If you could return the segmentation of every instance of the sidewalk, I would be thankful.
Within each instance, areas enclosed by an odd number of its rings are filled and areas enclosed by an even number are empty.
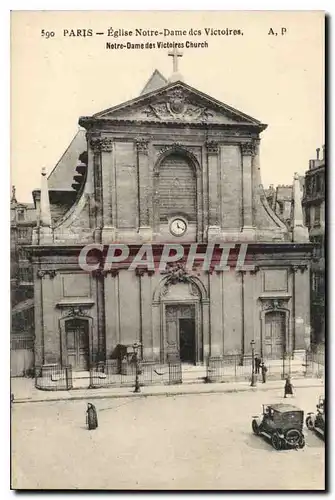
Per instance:
[[[192,384],[168,385],[147,386],[141,387],[141,393],[134,393],[132,388],[128,387],[89,389],[73,389],[69,391],[44,391],[36,389],[34,385],[34,379],[22,378],[11,378],[11,393],[14,394],[14,403],[43,402],[78,400],[88,400],[108,398],[142,397],[157,396],[170,396],[194,394],[228,393],[248,391],[269,391],[279,389],[283,390],[284,384],[283,380],[270,381],[264,384],[258,383],[256,387],[251,387],[249,382],[206,383]],[[324,379],[312,378],[293,379],[294,387],[298,389],[313,387],[319,387],[322,394],[324,391]]]

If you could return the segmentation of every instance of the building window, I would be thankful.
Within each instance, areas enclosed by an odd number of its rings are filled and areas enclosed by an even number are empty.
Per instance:
[[[320,205],[318,205],[314,207],[314,225],[319,225],[320,223],[320,214],[321,210],[320,209]]]
[[[21,239],[26,239],[28,236],[28,229],[26,228],[19,228],[18,233],[18,237]]]
[[[310,227],[310,212],[309,207],[307,210],[306,208],[305,215],[305,225],[306,227]]]
[[[324,292],[324,275],[320,273],[314,273],[313,276],[312,281],[312,285],[313,291],[317,294],[323,294]]]
[[[24,209],[18,209],[17,212],[17,217],[18,221],[24,221],[25,219],[25,213]]]
[[[20,274],[20,281],[23,282],[29,283],[33,282],[33,275],[32,268],[30,267],[22,267],[19,272]]]

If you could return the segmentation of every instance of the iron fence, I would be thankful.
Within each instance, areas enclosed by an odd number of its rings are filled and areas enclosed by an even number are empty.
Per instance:
[[[266,376],[266,380],[279,380],[284,379],[289,375],[295,378],[312,377],[324,377],[324,371],[325,359],[324,352],[314,351],[306,351],[305,359],[299,358],[295,358],[292,353],[284,353],[281,359],[262,358],[267,369]],[[235,355],[231,355],[216,357],[208,357],[206,364],[206,382],[212,382],[247,381],[251,381],[252,369],[252,357],[245,357],[242,361],[240,353]],[[260,368],[255,375],[256,381],[262,382],[262,372]]]
[[[314,377],[320,378],[324,377],[325,369],[325,354],[324,349],[320,348],[315,348],[306,352],[305,363],[305,375],[311,377],[316,376]]]
[[[182,372],[180,360],[164,364],[148,360],[140,360],[137,365],[133,362],[124,359],[121,364],[116,360],[110,360],[105,363],[98,363],[90,368],[90,388],[112,387],[131,387],[135,386],[136,368],[138,372],[140,386],[146,386],[164,384],[162,385],[178,384],[182,383]]]
[[[53,364],[51,365],[45,365],[41,367],[35,367],[35,384],[36,388],[43,390],[55,391],[64,390],[68,390],[72,389],[73,385],[72,378],[72,366],[62,366],[59,364]]]

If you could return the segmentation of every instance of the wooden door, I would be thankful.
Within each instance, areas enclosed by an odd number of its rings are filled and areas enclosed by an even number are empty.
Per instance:
[[[172,305],[166,305],[165,311],[166,325],[166,353],[168,358],[171,355],[177,355],[180,357],[181,361],[195,363],[196,359],[195,320],[195,306],[190,304],[174,304]]]
[[[67,354],[68,356],[68,362],[72,367],[73,370],[88,370],[89,366],[89,345],[88,324],[88,320],[76,319],[66,321]]]
[[[263,345],[264,357],[270,359],[281,359],[283,355],[285,347],[286,325],[286,316],[284,312],[278,311],[273,311],[266,314],[265,319],[265,335],[263,341]]]

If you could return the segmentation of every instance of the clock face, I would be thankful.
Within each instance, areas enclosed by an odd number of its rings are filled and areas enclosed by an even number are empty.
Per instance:
[[[177,218],[173,220],[170,225],[170,230],[173,235],[177,236],[181,236],[185,234],[187,228],[187,224],[186,223],[183,219]]]

